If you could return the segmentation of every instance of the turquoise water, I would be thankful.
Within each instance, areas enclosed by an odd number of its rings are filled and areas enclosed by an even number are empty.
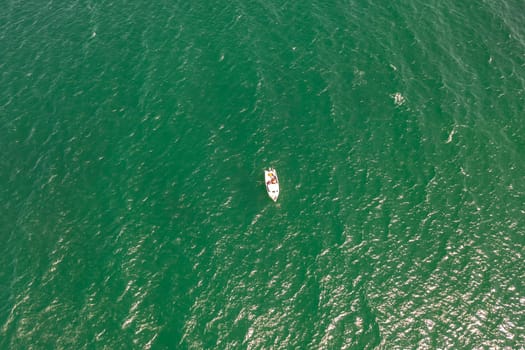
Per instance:
[[[522,112],[525,100],[525,14],[523,1],[455,3],[355,1],[317,2],[104,2],[70,3],[9,0],[0,14],[0,225],[0,349],[523,349],[525,345],[524,243],[525,211],[525,130]],[[275,166],[281,183],[281,198],[274,204],[264,190],[263,169]]]

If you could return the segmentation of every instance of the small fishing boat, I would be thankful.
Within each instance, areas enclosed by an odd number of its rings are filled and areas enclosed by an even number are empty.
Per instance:
[[[270,168],[264,171],[265,175],[265,179],[266,189],[269,196],[274,202],[277,201],[279,194],[280,187],[279,186],[279,182],[276,170],[274,168]]]

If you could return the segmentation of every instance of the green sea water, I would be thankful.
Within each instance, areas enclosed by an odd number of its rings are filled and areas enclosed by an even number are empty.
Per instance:
[[[456,2],[400,1],[269,1],[263,2],[99,1],[75,2],[5,0],[0,19],[0,349],[525,349],[525,176],[525,3],[521,0]],[[282,190],[276,204],[265,193],[263,170],[271,165],[277,169]]]

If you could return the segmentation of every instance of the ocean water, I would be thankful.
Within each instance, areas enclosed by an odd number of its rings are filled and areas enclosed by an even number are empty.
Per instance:
[[[486,1],[277,1],[233,2],[127,1],[46,2],[7,0],[0,14],[0,349],[525,349],[525,120],[525,4],[522,0]],[[271,165],[277,169],[281,184],[281,198],[274,204],[264,191],[263,170]]]

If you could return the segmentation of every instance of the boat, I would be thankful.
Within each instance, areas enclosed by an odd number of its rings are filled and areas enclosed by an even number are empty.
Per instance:
[[[279,182],[276,170],[274,168],[270,168],[264,171],[265,175],[265,179],[266,189],[269,196],[274,202],[277,201],[279,194],[280,187],[279,186]]]

